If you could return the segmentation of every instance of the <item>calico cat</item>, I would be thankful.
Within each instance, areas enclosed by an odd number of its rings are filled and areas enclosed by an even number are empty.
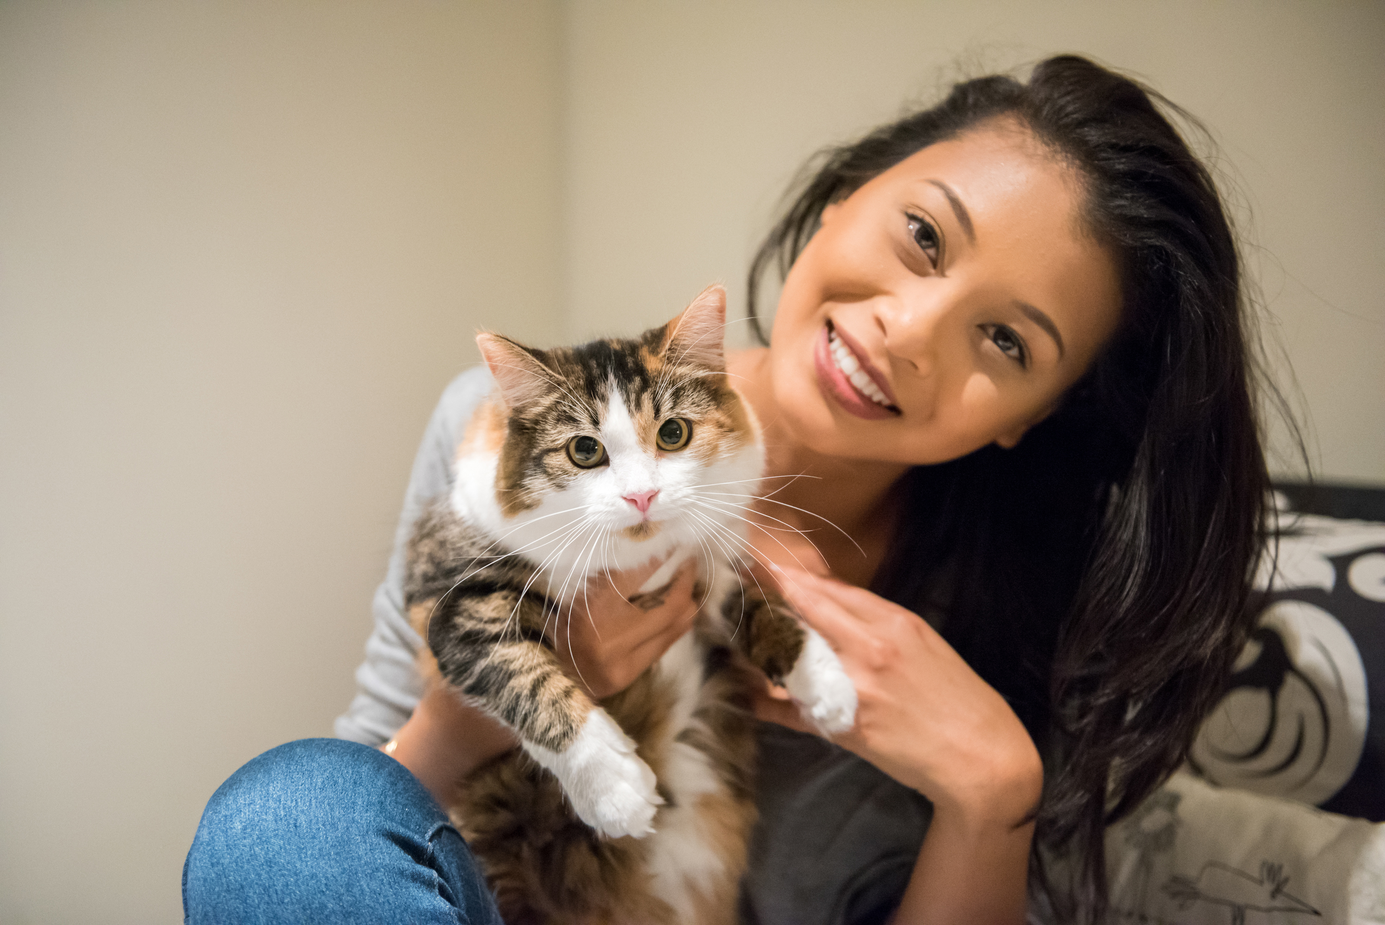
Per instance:
[[[571,348],[538,350],[486,332],[477,341],[498,385],[471,418],[456,456],[454,488],[420,518],[409,546],[405,591],[410,614],[429,645],[424,674],[512,727],[522,748],[484,766],[460,784],[450,812],[482,865],[507,923],[731,923],[754,815],[753,664],[790,692],[808,718],[827,734],[851,728],[856,691],[826,641],[797,620],[781,598],[741,576],[747,510],[762,476],[763,452],[752,411],[731,386],[723,353],[725,292],[711,286],[669,323],[630,340],[601,340]],[[657,599],[690,556],[698,561],[694,599],[702,603],[693,628],[625,691],[596,703],[560,667],[546,633],[593,576],[668,557],[637,595]]]

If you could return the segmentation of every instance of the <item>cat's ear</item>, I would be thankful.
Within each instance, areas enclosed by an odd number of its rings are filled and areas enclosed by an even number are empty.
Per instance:
[[[695,364],[719,371],[725,371],[725,359],[723,346],[725,327],[726,291],[721,285],[712,285],[703,290],[683,312],[667,324],[663,352],[668,359],[677,364]]]
[[[484,332],[477,334],[476,341],[483,358],[500,387],[506,402],[511,408],[521,407],[551,392],[556,375],[539,359],[535,352],[501,335]]]

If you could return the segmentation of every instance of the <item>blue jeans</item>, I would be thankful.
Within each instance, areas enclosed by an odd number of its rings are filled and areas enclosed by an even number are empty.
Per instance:
[[[197,925],[204,923],[450,923],[454,925],[502,925],[492,897],[465,842],[421,783],[397,761],[365,745],[334,739],[310,739],[282,745],[250,761],[215,792],[204,813],[183,870],[184,921]]]

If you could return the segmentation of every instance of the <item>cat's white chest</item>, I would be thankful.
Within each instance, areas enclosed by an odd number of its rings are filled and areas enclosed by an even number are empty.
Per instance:
[[[727,863],[698,803],[705,797],[719,793],[727,785],[718,775],[708,755],[687,743],[678,741],[679,735],[697,722],[694,715],[702,693],[707,649],[690,631],[664,654],[657,666],[661,676],[671,681],[675,691],[668,740],[663,746],[665,759],[660,781],[673,798],[659,813],[654,834],[649,837],[648,863],[655,893],[677,911],[679,921],[695,921],[696,893],[707,891],[727,875]]]

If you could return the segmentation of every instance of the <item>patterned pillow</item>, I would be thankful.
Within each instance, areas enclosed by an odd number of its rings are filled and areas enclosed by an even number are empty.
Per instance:
[[[1323,923],[1385,925],[1385,825],[1322,811],[1297,802],[1213,785],[1188,773],[1178,772],[1132,814],[1107,830],[1106,845],[1110,906],[1107,922],[1152,925],[1222,925],[1226,923],[1300,925]],[[1057,916],[1038,904],[1030,921],[1057,925]]]
[[[1281,514],[1277,561],[1264,567],[1257,585],[1269,591],[1259,626],[1238,662],[1226,695],[1201,728],[1190,755],[1191,768],[1213,783],[1301,801],[1334,812],[1379,821],[1385,820],[1385,523],[1343,520],[1306,514]]]

